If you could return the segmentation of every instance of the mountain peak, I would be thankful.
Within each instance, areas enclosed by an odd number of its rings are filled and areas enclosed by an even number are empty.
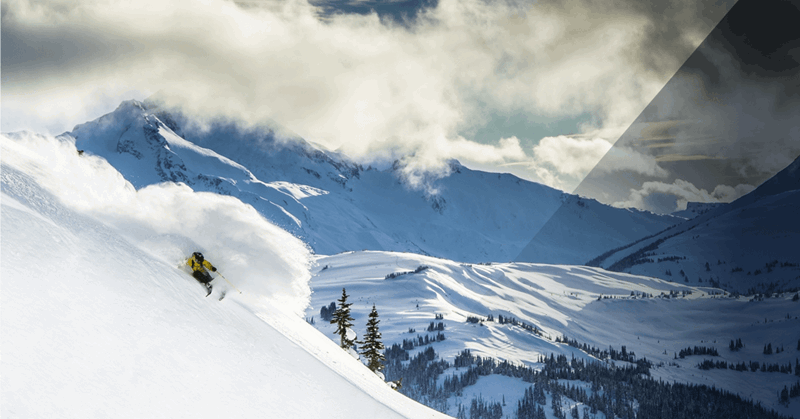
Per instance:
[[[143,111],[147,110],[143,103],[137,100],[133,99],[122,101],[115,111],[115,112],[120,111],[124,111],[130,109],[137,109]]]

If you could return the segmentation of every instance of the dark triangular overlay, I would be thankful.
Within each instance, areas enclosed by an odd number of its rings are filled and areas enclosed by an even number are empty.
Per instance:
[[[658,223],[668,222],[673,233],[678,233],[688,217],[672,219],[655,214],[668,214],[684,209],[702,207],[691,202],[731,201],[751,191],[791,164],[800,154],[800,24],[800,3],[790,0],[739,0],[604,157],[573,192],[583,198],[569,197],[517,257],[515,261],[566,264],[589,264],[609,268],[617,262],[613,269],[664,277],[668,270],[675,276],[680,269],[657,267],[637,271],[619,260],[624,257],[609,258],[612,249],[638,249],[630,243],[649,243],[658,250],[644,250],[630,257],[655,261],[672,256],[647,236],[666,237]],[[650,212],[631,210],[626,217],[604,218],[591,209],[597,205],[593,200],[620,207],[642,207]],[[560,246],[569,247],[582,242],[609,250],[609,254],[589,256],[578,251],[571,254],[552,251]],[[729,248],[726,262],[721,255],[712,263],[733,263],[741,248]],[[704,262],[703,269],[692,281],[696,281],[709,272]],[[686,256],[675,253],[673,260]]]

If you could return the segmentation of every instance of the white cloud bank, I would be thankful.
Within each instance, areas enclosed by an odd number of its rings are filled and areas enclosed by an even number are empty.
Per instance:
[[[640,153],[628,147],[613,147],[611,142],[603,138],[595,137],[584,137],[557,136],[544,138],[532,149],[533,159],[529,166],[543,183],[565,190],[576,185],[591,171],[596,168],[604,172],[623,170],[654,177],[667,177],[667,172],[659,166],[654,157]],[[605,157],[603,165],[597,166],[598,162]]]
[[[756,188],[752,185],[740,184],[734,187],[726,185],[717,185],[712,192],[697,187],[691,183],[677,178],[673,183],[655,182],[644,182],[640,190],[632,190],[627,200],[613,203],[612,205],[623,208],[634,207],[660,213],[668,213],[686,209],[688,202],[713,203],[729,203],[750,192]]]
[[[530,159],[511,138],[480,144],[455,134],[486,122],[487,108],[499,112],[521,112],[559,117],[591,112],[598,126],[626,126],[643,108],[725,12],[725,7],[708,8],[691,0],[676,0],[664,9],[636,1],[498,2],[442,0],[407,27],[381,22],[377,15],[334,15],[322,22],[311,4],[297,0],[244,9],[227,0],[54,1],[10,0],[2,2],[3,58],[3,131],[43,127],[55,134],[100,114],[110,104],[134,93],[168,92],[173,102],[201,115],[223,115],[249,122],[273,119],[301,136],[358,157],[393,150],[414,155],[427,165],[439,165],[452,157],[467,162],[499,164]],[[575,175],[588,159],[574,166],[555,164]]]

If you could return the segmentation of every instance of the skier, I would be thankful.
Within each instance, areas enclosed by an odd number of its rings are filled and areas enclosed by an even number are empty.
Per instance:
[[[217,270],[211,263],[204,259],[202,253],[198,252],[194,252],[191,257],[187,260],[187,264],[191,267],[193,271],[192,276],[207,288],[207,297],[212,291],[212,287],[210,283],[213,279],[206,269],[208,269],[215,273]]]

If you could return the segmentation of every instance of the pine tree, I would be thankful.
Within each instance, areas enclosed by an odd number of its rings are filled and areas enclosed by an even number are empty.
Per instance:
[[[381,371],[384,367],[383,362],[385,358],[382,352],[384,346],[381,340],[381,334],[378,327],[378,314],[374,304],[367,323],[364,341],[358,342],[361,346],[362,350],[361,355],[365,356],[368,361],[367,367],[374,372]]]
[[[339,306],[333,314],[330,321],[331,324],[336,324],[337,328],[334,334],[338,334],[340,337],[340,347],[347,351],[348,349],[352,348],[355,342],[347,337],[347,331],[354,325],[351,323],[354,319],[350,316],[350,308],[353,304],[346,302],[348,297],[344,287],[341,299],[337,300],[339,302]]]

